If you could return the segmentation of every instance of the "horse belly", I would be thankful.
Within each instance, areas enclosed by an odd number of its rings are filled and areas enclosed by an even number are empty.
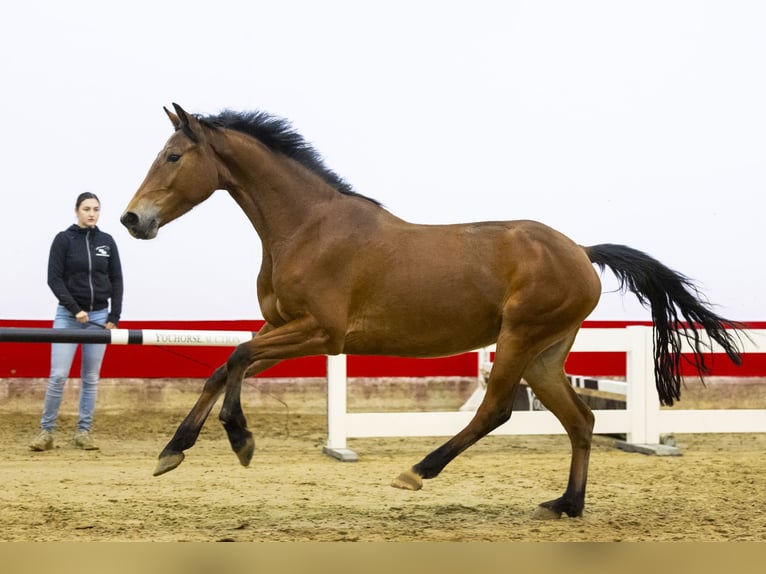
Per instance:
[[[350,354],[383,355],[409,357],[434,357],[456,354],[472,350],[495,342],[500,326],[500,317],[496,310],[487,308],[480,309],[473,301],[473,305],[449,304],[436,305],[432,304],[404,304],[390,308],[388,312],[366,314],[349,322],[345,343],[344,352]]]

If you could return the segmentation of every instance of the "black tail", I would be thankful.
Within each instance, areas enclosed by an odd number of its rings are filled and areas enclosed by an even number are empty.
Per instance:
[[[738,366],[741,362],[736,331],[727,330],[726,327],[741,328],[739,324],[726,320],[713,313],[692,280],[672,270],[645,253],[623,245],[602,244],[584,248],[590,260],[602,270],[608,266],[618,278],[622,291],[628,290],[636,295],[641,303],[651,311],[654,330],[654,368],[657,390],[662,404],[671,405],[680,397],[681,373],[681,348],[682,336],[686,338],[694,349],[694,364],[701,374],[707,371],[703,354],[705,345],[701,339],[701,329],[723,348],[731,360]]]

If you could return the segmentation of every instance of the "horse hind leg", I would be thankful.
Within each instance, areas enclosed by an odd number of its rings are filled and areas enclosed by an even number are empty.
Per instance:
[[[526,359],[523,355],[513,352],[510,345],[501,346],[498,342],[498,348],[484,398],[472,419],[467,426],[451,439],[429,454],[425,458],[410,469],[404,471],[391,483],[393,487],[411,490],[418,490],[422,488],[423,480],[437,476],[450,461],[490,432],[507,421],[511,415],[516,391]]]
[[[569,476],[566,490],[560,498],[541,503],[536,512],[535,517],[541,519],[560,518],[564,512],[571,517],[581,516],[583,511],[594,420],[594,415],[578,396],[566,378],[563,365],[574,338],[573,335],[568,342],[557,345],[536,358],[524,374],[525,379],[544,406],[561,422],[567,433],[571,443],[572,455]]]

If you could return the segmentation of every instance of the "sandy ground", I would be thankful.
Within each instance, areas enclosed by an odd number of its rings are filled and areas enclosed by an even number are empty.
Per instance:
[[[585,514],[582,518],[546,521],[532,519],[537,503],[559,496],[565,488],[570,450],[566,437],[487,437],[464,453],[418,493],[390,488],[390,480],[443,442],[441,438],[351,439],[348,445],[361,455],[357,463],[342,463],[320,454],[326,438],[322,382],[292,384],[264,379],[246,384],[242,400],[257,444],[252,466],[241,468],[214,413],[181,467],[161,477],[152,477],[156,457],[196,398],[200,381],[102,381],[94,432],[102,449],[85,453],[67,444],[75,423],[77,380],[70,381],[61,416],[56,449],[42,453],[31,452],[26,445],[37,431],[44,381],[13,379],[0,382],[0,541],[762,541],[766,539],[766,435],[677,435],[683,457],[663,457],[626,453],[612,447],[612,438],[598,437],[592,454]],[[348,401],[352,409],[366,410],[382,403],[394,410],[409,408],[457,408],[470,392],[470,381],[451,381],[443,385],[419,380],[373,386],[361,382],[353,387]],[[734,393],[729,381],[704,389],[686,389],[693,402],[733,403],[762,408],[763,386],[740,384]]]

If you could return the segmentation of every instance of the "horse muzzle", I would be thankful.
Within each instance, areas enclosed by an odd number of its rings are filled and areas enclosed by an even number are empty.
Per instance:
[[[139,239],[154,239],[157,235],[159,225],[156,218],[146,218],[142,219],[139,215],[131,211],[126,211],[120,218],[120,222],[124,225],[132,236]]]

